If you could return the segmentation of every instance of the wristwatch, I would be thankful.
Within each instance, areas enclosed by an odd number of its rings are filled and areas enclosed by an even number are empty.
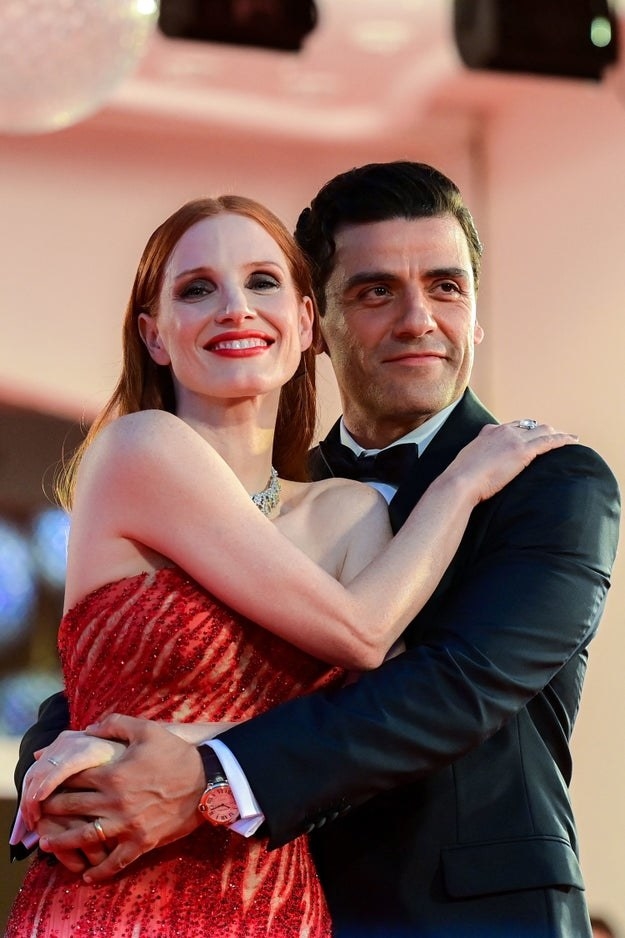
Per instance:
[[[240,818],[240,813],[233,793],[220,761],[212,748],[207,745],[202,745],[198,747],[206,775],[207,786],[200,799],[198,809],[205,821],[217,826],[228,826]]]

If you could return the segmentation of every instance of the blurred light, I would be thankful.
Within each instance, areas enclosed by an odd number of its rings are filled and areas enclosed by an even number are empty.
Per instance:
[[[59,508],[50,508],[42,511],[34,519],[32,527],[31,545],[33,557],[38,570],[43,580],[51,586],[60,589],[64,587],[66,570],[67,554],[67,543],[69,531],[69,517],[66,512]]]
[[[356,44],[370,53],[386,55],[396,52],[408,45],[413,37],[403,22],[390,19],[371,19],[355,23],[352,30],[352,37]]]
[[[36,601],[36,584],[29,544],[16,527],[0,519],[0,647],[10,644],[28,632]]]
[[[596,17],[591,24],[591,42],[596,46],[600,48],[608,47],[612,39],[612,29],[610,21],[604,17]]]
[[[36,721],[38,708],[43,700],[61,689],[61,683],[60,678],[48,672],[38,671],[22,671],[0,680],[0,734],[20,736]]]

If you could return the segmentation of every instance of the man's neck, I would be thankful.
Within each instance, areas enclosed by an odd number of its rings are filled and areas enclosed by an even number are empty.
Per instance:
[[[388,446],[411,442],[416,444],[420,455],[432,439],[443,425],[451,413],[458,404],[460,399],[458,399],[417,427],[392,442]],[[358,454],[363,451],[374,452],[387,448],[387,446],[375,446],[363,447],[352,435],[346,425],[343,418],[341,418],[340,427],[341,442],[353,450]]]

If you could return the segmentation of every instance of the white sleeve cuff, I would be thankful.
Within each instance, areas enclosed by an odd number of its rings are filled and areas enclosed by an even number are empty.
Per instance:
[[[29,850],[38,843],[39,837],[37,833],[32,831],[28,831],[23,818],[22,813],[19,807],[11,833],[9,843],[12,847],[21,843]]]
[[[231,824],[228,828],[246,837],[253,835],[264,821],[264,816],[241,767],[234,755],[224,743],[217,739],[213,739],[204,743],[213,749],[221,763],[231,788],[241,815],[240,819]]]

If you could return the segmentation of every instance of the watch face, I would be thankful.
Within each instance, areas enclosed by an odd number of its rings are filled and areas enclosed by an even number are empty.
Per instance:
[[[206,820],[218,825],[227,825],[232,823],[241,816],[233,794],[228,783],[216,785],[206,790],[200,800],[198,808]]]

